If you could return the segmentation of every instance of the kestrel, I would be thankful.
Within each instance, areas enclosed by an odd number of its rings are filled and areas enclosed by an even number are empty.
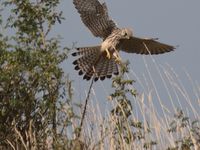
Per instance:
[[[79,70],[79,76],[84,74],[83,79],[90,80],[93,76],[96,82],[99,78],[103,81],[106,77],[111,78],[113,74],[118,75],[118,65],[121,61],[119,54],[120,49],[121,50],[128,53],[145,54],[145,55],[152,54],[160,54],[172,51],[176,48],[173,46],[161,43],[152,38],[146,39],[140,38],[133,36],[133,32],[128,28],[121,28],[117,27],[113,20],[109,18],[107,7],[105,3],[101,3],[97,0],[73,0],[75,7],[78,11],[83,22],[89,29],[95,37],[99,37],[103,39],[100,45],[95,46],[85,47],[76,48],[77,52],[73,53],[72,56],[81,56],[72,63],[75,65],[75,70]]]

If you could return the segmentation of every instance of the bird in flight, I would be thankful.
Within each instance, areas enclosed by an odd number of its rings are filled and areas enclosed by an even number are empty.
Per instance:
[[[75,66],[75,70],[79,70],[79,75],[84,75],[83,79],[89,80],[93,77],[96,82],[98,79],[103,80],[106,78],[111,78],[113,74],[116,75],[119,73],[118,66],[121,61],[119,54],[120,49],[121,50],[128,53],[144,54],[147,55],[160,54],[172,51],[176,48],[173,46],[158,42],[157,39],[149,38],[139,38],[134,36],[132,30],[128,28],[119,28],[109,16],[107,7],[105,3],[101,3],[97,0],[73,0],[74,5],[81,17],[82,21],[89,29],[95,37],[99,37],[103,40],[100,45],[94,46],[82,47],[76,48],[76,52],[72,53],[72,56],[78,56],[80,57],[73,62]]]

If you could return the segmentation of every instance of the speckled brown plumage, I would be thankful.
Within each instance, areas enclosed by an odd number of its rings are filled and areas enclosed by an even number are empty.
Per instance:
[[[123,51],[128,53],[145,54],[145,55],[152,54],[160,54],[168,52],[173,51],[175,47],[162,43],[158,42],[157,39],[147,38],[140,38],[133,36],[132,30],[128,28],[118,28],[112,19],[109,18],[108,11],[107,7],[105,3],[101,3],[97,0],[73,0],[74,5],[81,17],[82,21],[85,25],[92,33],[95,37],[99,37],[103,39],[103,42],[99,46],[83,47],[77,48],[77,52],[72,53],[73,56],[78,56],[80,57],[73,62],[75,66],[75,70],[79,70],[79,75],[83,75],[83,79],[90,80],[93,76],[95,81],[99,79],[103,80],[106,78],[112,77],[112,74],[118,74],[118,66],[119,58],[118,51],[122,50]]]

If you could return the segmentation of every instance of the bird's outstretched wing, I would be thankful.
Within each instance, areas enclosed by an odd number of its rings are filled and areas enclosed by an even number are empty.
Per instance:
[[[120,49],[128,53],[145,54],[145,55],[152,54],[160,54],[172,51],[176,48],[173,46],[158,42],[157,39],[145,39],[134,37],[129,38],[131,39],[124,39],[120,41]]]
[[[109,19],[108,12],[107,8],[105,3],[101,4],[98,0],[73,0],[75,7],[78,11],[80,14],[81,18],[83,22],[89,29],[93,34],[94,36],[103,38],[104,39],[109,35],[111,34],[113,30],[117,28],[116,25],[113,20]]]

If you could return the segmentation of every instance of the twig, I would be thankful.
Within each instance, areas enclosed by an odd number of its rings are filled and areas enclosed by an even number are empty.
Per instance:
[[[14,129],[17,135],[19,136],[22,143],[25,149],[25,150],[29,150],[28,149],[23,138],[21,134],[18,130],[16,126],[15,125]]]
[[[91,91],[92,86],[94,81],[94,77],[93,77],[88,91],[87,96],[85,100],[85,102],[83,112],[81,118],[80,129],[77,135],[77,138],[81,137],[80,136],[80,134],[82,130],[83,122],[85,118],[87,106],[89,98]]]
[[[13,144],[7,139],[6,140],[10,146],[11,146],[13,150],[16,150]]]

